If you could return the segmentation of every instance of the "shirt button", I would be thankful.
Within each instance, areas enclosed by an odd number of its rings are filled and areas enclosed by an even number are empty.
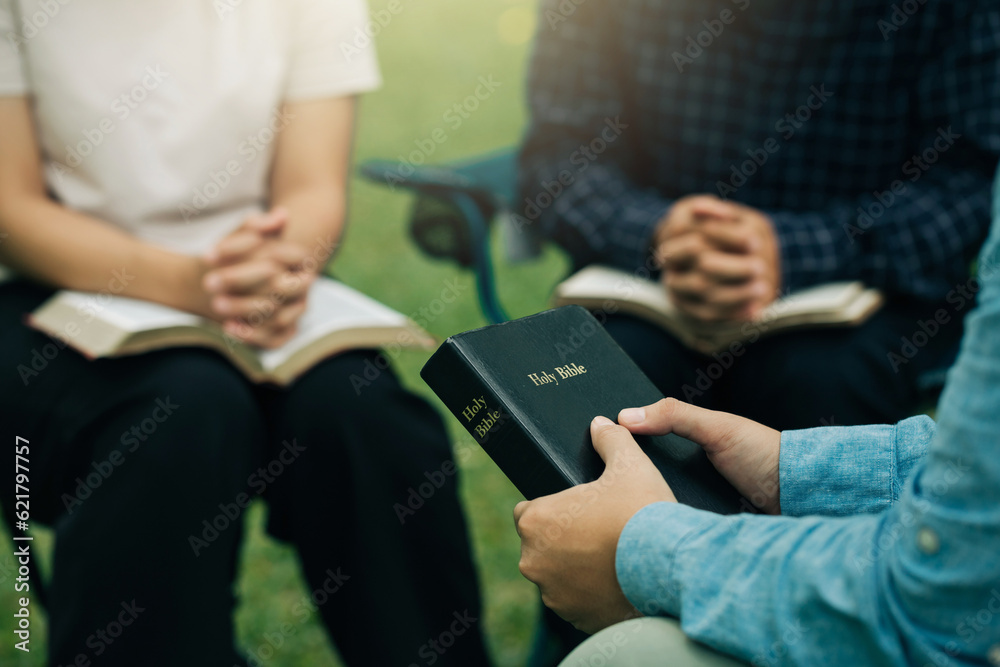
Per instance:
[[[1000,644],[996,644],[991,647],[988,653],[988,657],[990,664],[996,667],[1000,667]]]
[[[919,530],[917,536],[917,545],[920,551],[927,555],[934,555],[938,553],[940,549],[940,540],[936,532],[929,528],[924,527]]]

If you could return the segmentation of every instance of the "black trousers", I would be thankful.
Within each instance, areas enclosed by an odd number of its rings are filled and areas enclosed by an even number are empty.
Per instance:
[[[287,612],[292,624],[311,613],[320,614],[340,654],[349,665],[483,665],[488,663],[481,632],[480,597],[457,493],[457,474],[441,419],[430,406],[404,389],[390,370],[378,371],[375,351],[356,351],[325,361],[287,390],[252,386],[219,355],[200,349],[174,349],[129,358],[89,361],[23,325],[23,316],[48,296],[48,290],[20,281],[0,286],[0,398],[4,444],[12,448],[17,435],[30,441],[31,519],[52,525],[56,535],[52,582],[48,589],[50,665],[75,665],[79,655],[106,666],[244,665],[233,650],[233,585],[242,514],[249,501],[263,494],[270,501],[270,532],[296,545],[312,598]],[[13,450],[3,456],[0,502],[12,508]],[[251,646],[269,646],[261,636]]]
[[[919,407],[918,379],[924,372],[952,362],[960,340],[965,312],[947,304],[898,301],[890,303],[859,327],[804,330],[764,336],[713,356],[692,351],[660,328],[631,316],[609,315],[604,326],[665,395],[708,408],[736,413],[780,430],[836,425],[892,423],[912,415]]]

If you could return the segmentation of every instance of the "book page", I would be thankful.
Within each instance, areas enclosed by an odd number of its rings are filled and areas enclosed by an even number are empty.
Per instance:
[[[258,352],[264,369],[270,371],[281,365],[293,354],[332,332],[353,329],[406,327],[410,320],[396,311],[341,283],[321,277],[310,289],[308,309],[300,320],[297,334],[281,348]]]
[[[182,326],[201,326],[205,320],[199,316],[156,303],[120,296],[72,291],[61,291],[57,297],[63,304],[73,309],[84,320],[99,318],[125,332],[132,333],[149,330]]]
[[[746,331],[756,323],[765,324],[768,333],[799,327],[849,325],[862,321],[880,306],[883,298],[877,290],[866,288],[862,282],[840,282],[821,285],[780,296],[753,321],[705,322],[688,316],[678,310],[669,300],[661,283],[609,267],[596,265],[579,271],[558,286],[554,296],[554,305],[578,304],[593,310],[614,307],[621,312],[644,318],[662,327],[690,347],[706,353],[747,337]]]
[[[605,299],[616,302],[629,302],[642,305],[671,319],[687,320],[670,302],[663,287],[659,283],[638,277],[623,271],[603,266],[593,266],[582,270],[558,286],[556,295],[559,303],[579,302],[585,299]],[[813,287],[778,297],[760,316],[761,320],[779,322],[783,319],[805,315],[814,315],[820,317],[831,317],[849,307],[865,289],[863,284],[856,282],[838,282]],[[693,329],[704,328],[717,331],[728,325],[724,324],[706,324],[692,320],[685,323]]]

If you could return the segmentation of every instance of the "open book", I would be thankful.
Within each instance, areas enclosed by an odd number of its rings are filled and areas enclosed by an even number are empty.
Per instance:
[[[287,385],[321,360],[347,350],[389,346],[433,348],[435,339],[405,316],[341,283],[327,278],[319,278],[310,289],[307,312],[300,318],[297,334],[282,347],[270,350],[254,348],[225,333],[218,324],[199,316],[154,303],[129,298],[70,291],[59,291],[30,315],[28,321],[31,326],[65,342],[89,358],[125,356],[170,347],[195,346],[212,348],[223,354],[252,381]]]
[[[595,311],[609,309],[643,318],[670,332],[688,347],[707,354],[722,351],[735,342],[754,341],[763,336],[792,329],[856,325],[862,323],[881,307],[884,300],[880,291],[866,287],[862,282],[842,282],[825,284],[781,296],[754,321],[706,322],[692,318],[679,311],[669,300],[662,284],[616,269],[603,266],[591,266],[580,271],[557,286],[553,300],[556,306],[576,304]]]

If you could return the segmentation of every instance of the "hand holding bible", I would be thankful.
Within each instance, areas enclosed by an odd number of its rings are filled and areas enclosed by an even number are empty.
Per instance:
[[[673,433],[691,440],[702,446],[714,466],[739,492],[762,511],[769,514],[780,514],[779,463],[781,432],[732,414],[704,409],[668,397],[648,407],[624,409],[619,415],[619,423],[635,435],[658,435]]]
[[[210,294],[213,313],[222,323],[227,333],[250,344],[266,348],[280,347],[294,335],[297,321],[305,311],[307,292],[317,275],[303,269],[303,263],[310,255],[305,247],[283,239],[283,232],[287,222],[287,211],[276,209],[264,215],[251,217],[239,228],[217,243],[206,257],[209,267],[203,282],[204,289]]]
[[[615,568],[615,557],[618,539],[626,523],[639,509],[656,502],[676,502],[674,495],[657,468],[636,443],[627,430],[602,417],[598,417],[591,423],[591,434],[595,448],[606,464],[605,472],[594,482],[579,485],[559,493],[520,503],[514,509],[515,526],[523,542],[519,567],[522,574],[539,587],[543,602],[563,618],[585,632],[592,633],[628,618],[640,615],[624,596],[618,583]]]
[[[774,300],[780,288],[780,255],[777,237],[769,219],[758,210],[721,200],[709,195],[696,195],[679,200],[667,214],[654,235],[655,256],[663,269],[663,284],[671,300],[680,310],[700,320],[713,321],[752,319]]]

